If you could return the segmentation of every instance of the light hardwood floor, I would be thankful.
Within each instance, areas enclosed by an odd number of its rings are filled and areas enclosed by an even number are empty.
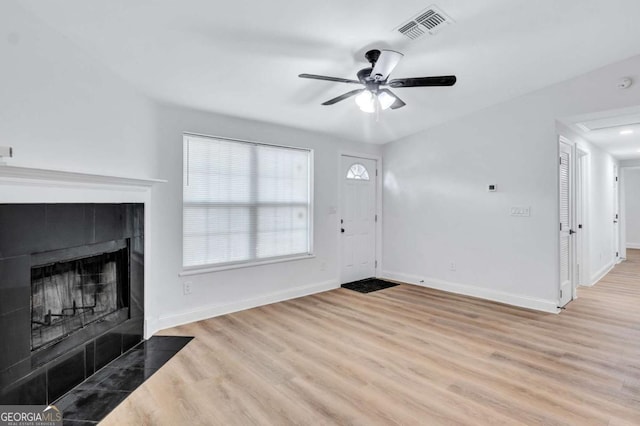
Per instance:
[[[176,425],[197,424],[368,424],[464,424],[625,425],[640,424],[640,250],[629,251],[629,260],[619,265],[596,286],[579,290],[579,298],[558,315],[540,313],[409,285],[403,285],[366,295],[340,289],[165,330],[162,334],[197,337],[104,420],[105,425],[140,424]]]

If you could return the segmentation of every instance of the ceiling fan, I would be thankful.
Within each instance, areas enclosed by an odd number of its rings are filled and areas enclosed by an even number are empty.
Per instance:
[[[331,105],[356,95],[355,101],[362,111],[372,113],[380,110],[397,109],[407,105],[402,100],[390,91],[387,87],[393,88],[451,86],[456,83],[455,75],[445,76],[407,78],[388,80],[389,76],[404,55],[398,52],[390,50],[379,50],[375,49],[368,51],[365,55],[366,60],[371,64],[371,68],[365,68],[357,72],[357,80],[310,74],[300,74],[299,78],[305,78],[352,84],[364,85],[364,88],[353,90],[323,103],[322,105]]]

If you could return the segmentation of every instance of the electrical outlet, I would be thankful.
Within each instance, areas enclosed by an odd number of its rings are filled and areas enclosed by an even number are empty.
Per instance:
[[[183,291],[184,295],[190,295],[192,292],[192,283],[190,282],[184,282],[183,285]]]
[[[450,263],[449,267],[450,271],[456,271],[456,263],[454,262],[450,262]]]
[[[527,206],[515,206],[510,208],[510,215],[516,217],[530,217],[531,213],[531,208]]]

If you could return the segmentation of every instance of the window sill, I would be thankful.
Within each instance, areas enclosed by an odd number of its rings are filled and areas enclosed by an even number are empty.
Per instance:
[[[314,254],[307,254],[290,257],[281,258],[245,263],[232,264],[219,266],[204,266],[185,269],[177,275],[179,276],[190,276],[223,271],[236,269],[247,268],[278,263],[316,258]]]

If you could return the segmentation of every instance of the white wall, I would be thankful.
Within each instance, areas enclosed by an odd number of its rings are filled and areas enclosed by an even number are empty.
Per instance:
[[[555,127],[556,118],[635,105],[639,100],[640,84],[624,91],[614,88],[618,77],[629,75],[636,77],[640,66],[640,57],[636,57],[481,111],[402,140],[385,145],[383,267],[387,276],[415,283],[425,280],[425,285],[554,312],[559,293],[557,155],[558,138]],[[510,217],[511,206],[531,206],[531,216],[527,218]],[[498,192],[487,193],[486,184],[497,184]],[[450,271],[450,262],[456,262],[456,271]]]
[[[63,37],[46,26],[21,9],[16,2],[0,2],[0,24],[2,38],[0,42],[0,145],[14,147],[14,158],[8,162],[13,165],[146,177],[153,177],[156,173],[156,159],[153,110],[151,102],[137,93],[87,54],[73,46]]]
[[[640,168],[623,168],[624,180],[624,188],[625,210],[625,224],[626,248],[640,249]]]
[[[329,209],[338,206],[338,172],[340,151],[379,154],[380,146],[354,143],[285,127],[161,105],[158,109],[158,128],[160,151],[160,178],[169,179],[169,183],[154,188],[154,238],[158,260],[156,264],[157,276],[153,291],[157,299],[157,329],[267,303],[338,287],[339,261],[338,253],[339,217]],[[314,148],[314,244],[315,258],[182,277],[178,276],[182,269],[182,136],[185,131],[204,134],[302,147]],[[183,284],[186,280],[192,283],[192,294],[183,296]]]

